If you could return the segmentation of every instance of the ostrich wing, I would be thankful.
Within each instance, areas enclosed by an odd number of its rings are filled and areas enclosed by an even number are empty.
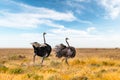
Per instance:
[[[72,52],[71,49],[68,49],[67,51],[67,55],[70,56],[73,54],[73,50]]]

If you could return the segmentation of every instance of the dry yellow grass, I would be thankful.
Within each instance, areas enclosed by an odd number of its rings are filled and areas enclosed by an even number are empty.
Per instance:
[[[43,64],[43,66],[40,65],[40,60],[42,60],[38,57],[36,58],[36,62],[34,65],[32,61],[33,53],[33,49],[0,49],[0,79],[3,80],[120,80],[120,49],[99,49],[95,48],[93,49],[77,49],[77,54],[75,58],[71,59],[68,60],[68,61],[70,65],[66,65],[64,61],[62,63],[62,59],[59,59],[55,57],[54,52],[52,52],[49,58],[46,58]]]

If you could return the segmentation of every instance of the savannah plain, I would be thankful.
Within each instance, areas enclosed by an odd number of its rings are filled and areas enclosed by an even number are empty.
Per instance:
[[[33,49],[21,49],[17,48],[19,49],[0,49],[0,80],[120,80],[120,49],[118,48],[109,49],[101,48],[102,49],[94,48],[90,48],[92,49],[86,48],[87,49],[82,48],[76,49],[77,53],[75,57],[71,59],[68,59],[69,65],[69,66],[67,65],[63,59],[64,58],[58,59],[55,55],[53,50],[51,54],[48,58],[47,57],[44,61],[42,66],[40,65],[41,59],[41,58],[37,56],[35,64],[34,65],[32,60],[33,58]]]

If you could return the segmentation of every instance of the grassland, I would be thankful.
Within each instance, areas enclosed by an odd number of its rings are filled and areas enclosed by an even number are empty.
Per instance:
[[[33,53],[33,49],[0,49],[0,80],[120,80],[120,49],[116,48],[117,49],[99,49],[95,48],[93,49],[77,49],[77,54],[75,58],[71,59],[68,60],[69,64],[69,66],[65,64],[65,62],[60,59],[56,58],[54,54],[54,52],[52,52],[49,58],[46,58],[42,66],[40,64],[41,59],[40,57],[36,57],[36,62],[34,65],[32,61]]]

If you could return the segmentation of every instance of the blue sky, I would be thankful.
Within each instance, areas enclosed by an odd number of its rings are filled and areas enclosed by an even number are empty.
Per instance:
[[[120,47],[120,35],[119,37],[120,31],[120,5],[120,0],[1,0],[0,3],[0,48],[7,48],[12,47],[17,48],[29,48],[33,47],[29,44],[36,41],[40,43],[43,43],[42,33],[45,32],[47,33],[46,38],[48,43],[53,47],[58,44],[62,43],[66,44],[64,40],[66,36],[67,37],[70,38],[69,42],[71,46],[82,48],[103,48]]]

